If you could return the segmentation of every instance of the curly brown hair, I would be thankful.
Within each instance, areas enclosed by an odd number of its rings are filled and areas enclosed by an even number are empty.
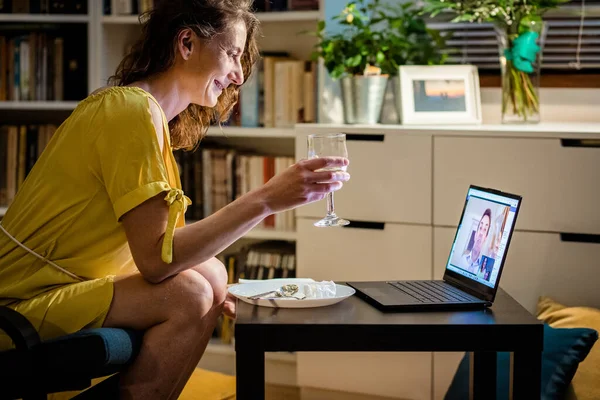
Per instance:
[[[141,35],[121,62],[114,75],[109,78],[108,83],[112,85],[124,86],[165,71],[173,65],[175,60],[177,38],[180,31],[187,28],[192,29],[198,37],[209,40],[216,35],[225,31],[233,24],[241,21],[245,23],[247,31],[246,45],[240,60],[244,76],[248,78],[259,55],[256,37],[259,26],[258,20],[251,10],[252,0],[163,0],[152,10],[140,16],[142,27]],[[174,149],[190,149],[195,147],[203,137],[211,124],[225,122],[228,118],[239,97],[240,85],[230,85],[221,95],[215,107],[208,107],[191,104],[185,110],[170,121],[169,126]]]

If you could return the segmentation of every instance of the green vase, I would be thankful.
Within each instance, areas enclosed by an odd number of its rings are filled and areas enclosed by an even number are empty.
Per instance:
[[[546,24],[542,22],[533,30],[518,33],[511,31],[510,27],[495,25],[495,30],[498,44],[501,68],[502,98],[502,123],[540,123],[540,107],[539,96],[540,74],[543,48],[546,31]]]

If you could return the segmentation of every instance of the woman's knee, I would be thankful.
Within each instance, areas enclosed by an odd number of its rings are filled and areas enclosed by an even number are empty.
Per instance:
[[[220,305],[225,301],[227,294],[228,275],[225,267],[221,262],[216,259],[212,259],[192,269],[201,275],[211,284],[213,295],[213,300],[215,305]]]
[[[192,271],[184,271],[171,278],[170,286],[168,295],[176,297],[176,301],[173,301],[173,315],[180,316],[191,322],[200,320],[208,314],[212,308],[214,303],[214,295],[211,283],[204,277]]]

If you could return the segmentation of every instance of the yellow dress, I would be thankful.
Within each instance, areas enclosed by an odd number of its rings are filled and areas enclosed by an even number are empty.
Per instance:
[[[149,101],[157,102],[147,91],[133,87],[110,87],[84,99],[65,122],[59,127],[17,194],[1,222],[6,231],[30,249],[81,279],[76,279],[30,254],[0,230],[0,305],[8,306],[25,315],[44,340],[83,329],[102,326],[112,300],[114,276],[137,272],[120,219],[128,211],[154,196],[163,193],[169,206],[169,220],[163,246],[163,260],[170,262],[174,229],[184,224],[184,212],[190,200],[183,195],[176,162],[173,155],[166,117],[162,111],[164,144],[161,152],[152,120]],[[0,335],[0,350],[11,346],[6,336]]]

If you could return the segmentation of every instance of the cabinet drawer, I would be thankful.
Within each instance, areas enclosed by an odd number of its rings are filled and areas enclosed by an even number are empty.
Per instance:
[[[297,368],[298,386],[337,391],[341,392],[335,399],[391,399],[431,400],[432,353],[427,352],[405,352],[401,353],[385,352],[374,353],[370,352],[325,352],[321,353],[305,352],[298,352],[297,357]],[[352,393],[362,393],[363,395],[352,395]],[[326,397],[318,397],[324,400]]]
[[[497,138],[434,137],[434,225],[457,226],[469,183],[523,195],[523,201],[516,229],[552,232],[600,233],[600,213],[597,208],[600,195],[600,148],[571,146],[572,142],[559,139]]]
[[[350,219],[377,221],[386,222],[431,223],[431,137],[391,133],[379,135],[367,134],[347,134],[347,146],[350,163],[348,170],[352,178],[334,196],[336,212],[339,216]],[[297,209],[298,216],[322,217],[326,210],[326,202],[323,200]],[[306,158],[307,144],[307,134],[299,134],[296,139],[296,159]]]
[[[406,225],[386,223],[383,229],[341,228],[321,228],[313,226],[314,219],[298,218],[297,223],[297,238],[298,276],[312,278],[316,280],[354,281],[361,280],[424,279],[431,279],[431,227]]]
[[[600,307],[600,292],[598,288],[598,270],[600,255],[600,243],[593,243],[598,237],[588,237],[583,240],[592,239],[586,242],[568,241],[572,238],[552,233],[524,232],[516,231],[513,235],[499,285],[534,315],[539,296],[548,296],[565,305]],[[434,232],[434,277],[441,279],[454,235],[455,229],[435,227]]]

